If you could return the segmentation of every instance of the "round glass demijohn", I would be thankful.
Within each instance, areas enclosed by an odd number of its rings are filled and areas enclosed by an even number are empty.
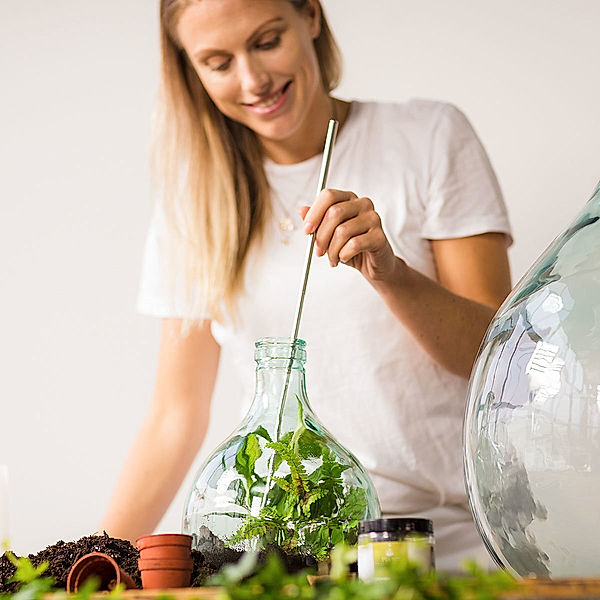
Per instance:
[[[471,378],[465,423],[464,466],[469,499],[476,523],[489,551],[499,563],[520,576],[531,575],[557,577],[600,576],[600,557],[597,540],[600,536],[600,281],[600,184],[577,218],[548,248],[519,282],[493,319],[481,347]]]
[[[255,397],[248,413],[234,433],[213,452],[200,468],[184,508],[183,531],[193,536],[193,547],[206,553],[222,552],[225,547],[238,551],[258,550],[275,545],[288,554],[299,554],[318,560],[326,560],[332,547],[339,542],[356,543],[359,520],[377,518],[380,514],[379,501],[370,478],[357,459],[336,440],[319,421],[309,404],[306,392],[304,365],[306,358],[305,341],[264,337],[255,344],[256,377]]]

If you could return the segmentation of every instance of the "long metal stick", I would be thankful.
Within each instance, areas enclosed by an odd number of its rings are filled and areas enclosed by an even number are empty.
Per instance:
[[[278,409],[278,414],[276,436],[275,440],[280,441],[283,412],[287,395],[294,357],[294,343],[297,338],[307,285],[311,262],[315,241],[314,231],[310,236],[310,238],[305,259],[304,274],[300,294],[297,305],[294,329],[291,341],[291,352],[288,366],[286,372],[286,377],[283,391],[280,403]],[[332,119],[329,122],[323,154],[323,156],[319,178],[318,194],[325,188],[330,165],[332,152],[339,124],[337,120]],[[271,488],[272,479],[274,475],[274,453],[270,458],[268,471],[264,494],[261,500],[261,509],[265,506],[268,494]]]
[[[278,413],[278,421],[276,433],[276,441],[280,439],[283,411],[287,395],[294,357],[294,343],[297,339],[310,269],[315,241],[315,233],[313,232],[310,237],[305,258],[304,273],[296,311],[294,329],[291,340],[291,351],[290,358],[286,373],[286,377],[283,391]],[[330,119],[328,127],[323,154],[317,195],[325,188],[330,165],[332,152],[339,124],[338,120]]]
[[[310,237],[305,259],[304,275],[301,289],[297,304],[294,329],[291,338],[293,343],[297,340],[299,329],[303,306],[315,242],[315,233],[313,232]],[[329,123],[323,154],[323,158],[319,178],[319,185],[317,195],[326,187],[326,183],[329,170],[332,152],[339,124],[337,120],[331,119]]]

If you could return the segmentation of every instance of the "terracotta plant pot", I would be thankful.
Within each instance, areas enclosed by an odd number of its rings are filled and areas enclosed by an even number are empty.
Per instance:
[[[94,576],[99,580],[99,584],[98,591],[111,590],[119,584],[124,584],[127,589],[133,589],[137,587],[132,578],[125,571],[121,570],[115,560],[105,553],[95,552],[84,555],[72,566],[67,579],[67,592],[77,592],[87,579]]]
[[[161,559],[157,558],[151,559],[145,559],[139,558],[138,565],[142,580],[142,587],[145,589],[164,589],[186,587],[190,586],[193,561],[191,558],[185,559],[167,558]]]
[[[169,558],[178,559],[189,559],[191,555],[191,550],[192,536],[181,534],[155,534],[141,537],[136,540],[136,544],[139,551],[141,559]]]

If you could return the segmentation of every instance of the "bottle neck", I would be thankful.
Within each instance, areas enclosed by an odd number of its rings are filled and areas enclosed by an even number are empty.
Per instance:
[[[259,402],[260,406],[255,408],[268,411],[278,410],[285,392],[285,401],[284,412],[289,406],[295,412],[299,401],[306,403],[305,373],[303,363],[297,360],[281,359],[270,359],[266,361],[259,361],[256,371],[256,382],[254,403]]]
[[[305,375],[303,364],[298,361],[292,361],[290,369],[290,359],[285,360],[269,361],[269,365],[259,362],[256,372],[256,380],[255,395],[247,417],[246,424],[250,431],[256,430],[260,426],[264,427],[268,432],[273,440],[289,431],[294,431],[299,427],[301,417],[303,421],[306,415],[312,414],[308,401],[305,384]]]
[[[256,375],[255,396],[246,419],[246,423],[250,429],[263,425],[274,438],[279,428],[281,433],[298,428],[299,416],[310,410],[306,394],[304,365],[306,358],[305,343],[301,340],[296,340],[292,343],[289,339],[275,338],[264,338],[256,343],[255,359],[257,364]]]

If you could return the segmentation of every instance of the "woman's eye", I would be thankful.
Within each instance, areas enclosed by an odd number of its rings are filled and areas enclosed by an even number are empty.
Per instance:
[[[281,39],[279,35],[273,37],[257,43],[257,48],[261,50],[268,50],[277,47],[279,44]]]
[[[211,71],[224,71],[228,68],[230,63],[230,58],[225,60],[213,60],[208,62],[207,65]]]

